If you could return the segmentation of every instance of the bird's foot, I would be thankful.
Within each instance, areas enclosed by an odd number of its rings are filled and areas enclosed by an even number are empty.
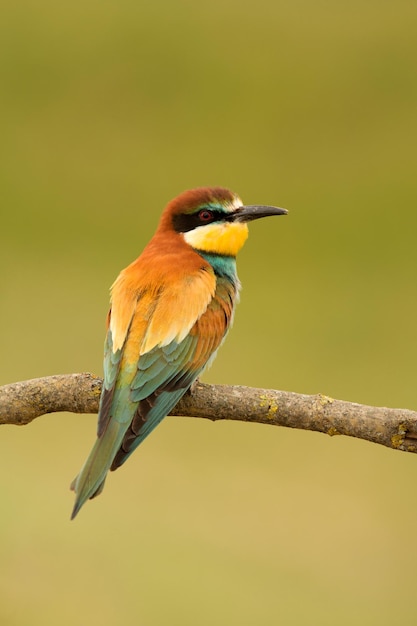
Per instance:
[[[198,376],[192,383],[186,392],[186,395],[192,395],[200,381],[199,380]]]

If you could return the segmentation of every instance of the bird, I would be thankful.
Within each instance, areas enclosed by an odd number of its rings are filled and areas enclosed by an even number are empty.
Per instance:
[[[76,497],[71,519],[75,517],[84,503],[102,493],[107,474],[121,466],[138,446],[173,408],[214,358],[232,323],[240,288],[236,267],[236,256],[248,237],[248,222],[268,216],[285,215],[287,211],[279,207],[260,205],[244,205],[238,195],[223,187],[201,187],[185,191],[168,203],[162,214],[155,234],[138,258],[121,272],[112,286],[104,351],[104,379],[100,398],[96,441],[82,469],[71,485]]]

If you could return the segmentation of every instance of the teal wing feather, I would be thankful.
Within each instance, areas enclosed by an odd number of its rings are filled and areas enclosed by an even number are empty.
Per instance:
[[[113,347],[112,334],[109,328],[106,337],[104,351],[104,361],[103,363],[104,375],[102,391],[100,399],[98,424],[97,429],[97,436],[100,437],[103,433],[107,425],[110,415],[110,410],[112,403],[116,386],[116,380],[119,374],[120,366],[123,350],[119,349],[113,352]]]
[[[174,341],[163,347],[158,347],[143,355],[139,360],[137,373],[131,385],[130,398],[136,405],[136,409],[129,427],[125,435],[121,446],[112,463],[111,468],[113,470],[122,465],[136,448],[174,407],[200,373],[203,368],[193,368],[192,364],[199,339],[195,336],[189,335],[180,344]]]

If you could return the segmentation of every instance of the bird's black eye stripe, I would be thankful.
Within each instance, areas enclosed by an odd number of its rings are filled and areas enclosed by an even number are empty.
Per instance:
[[[195,213],[187,214],[186,213],[173,215],[173,227],[177,233],[182,233],[188,232],[200,226],[217,221],[228,221],[228,214],[219,210],[202,208]]]

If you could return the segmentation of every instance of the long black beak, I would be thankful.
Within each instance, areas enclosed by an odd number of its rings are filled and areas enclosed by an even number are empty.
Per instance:
[[[257,205],[248,205],[237,208],[230,217],[234,221],[243,222],[247,222],[255,220],[261,218],[269,216],[280,215],[285,215],[289,212],[285,209],[271,206]]]

